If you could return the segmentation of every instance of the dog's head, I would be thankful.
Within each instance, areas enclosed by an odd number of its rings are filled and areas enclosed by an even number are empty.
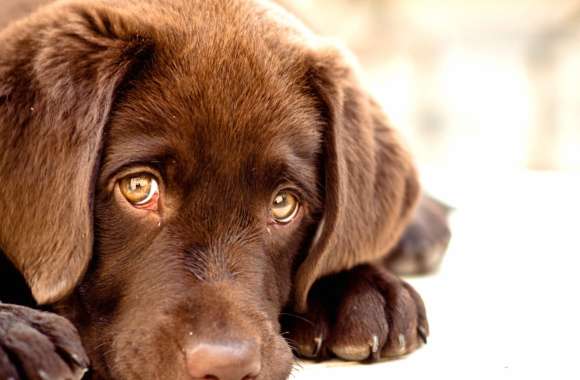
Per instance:
[[[282,379],[289,374],[291,352],[280,333],[278,318],[282,308],[292,302],[299,311],[306,308],[309,288],[320,277],[379,257],[397,241],[419,191],[412,165],[380,111],[359,86],[351,66],[337,50],[320,45],[276,9],[258,3],[230,1],[102,2],[92,4],[66,2],[57,4],[0,34],[0,246],[26,279],[38,303],[54,303],[77,324],[99,375],[118,379],[151,378],[187,379],[200,377]],[[216,375],[210,371],[234,363],[239,374]]]

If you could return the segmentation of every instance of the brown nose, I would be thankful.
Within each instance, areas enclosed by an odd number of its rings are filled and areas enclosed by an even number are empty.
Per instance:
[[[252,341],[233,341],[220,343],[200,342],[190,347],[186,352],[186,362],[188,371],[191,377],[196,380],[253,380],[259,375],[261,368],[261,361],[259,348],[258,344]]]

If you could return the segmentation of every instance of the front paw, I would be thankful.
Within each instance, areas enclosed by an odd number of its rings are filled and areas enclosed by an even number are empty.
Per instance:
[[[284,318],[290,339],[298,355],[308,358],[322,359],[334,356],[346,360],[360,361],[399,357],[414,351],[426,342],[429,330],[424,305],[420,297],[412,287],[387,271],[374,266],[364,265],[345,272],[322,279],[313,287],[309,301],[309,312],[305,315],[291,315]]]
[[[89,362],[81,343],[77,330],[68,320],[54,314],[14,305],[0,304],[0,379],[29,380],[78,380],[82,378],[88,366]]]

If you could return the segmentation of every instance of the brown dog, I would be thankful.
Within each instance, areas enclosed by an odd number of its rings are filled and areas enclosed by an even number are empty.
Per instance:
[[[444,208],[426,196],[418,209],[419,188],[413,164],[381,111],[358,82],[351,64],[340,51],[314,36],[277,7],[261,0],[94,0],[55,2],[0,32],[0,251],[0,298],[9,304],[0,305],[0,379],[79,379],[89,363],[76,332],[76,327],[90,359],[93,379],[158,379],[281,380],[289,376],[292,363],[291,344],[300,355],[316,358],[335,356],[352,361],[401,356],[419,347],[429,333],[423,303],[414,289],[390,272],[389,265],[409,272],[433,269],[449,238]]]

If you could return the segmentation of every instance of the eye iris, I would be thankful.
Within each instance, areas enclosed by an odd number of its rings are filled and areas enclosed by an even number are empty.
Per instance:
[[[272,215],[277,221],[282,222],[289,222],[294,216],[297,210],[298,206],[298,202],[296,198],[291,194],[286,192],[282,192],[277,194],[273,201]]]

